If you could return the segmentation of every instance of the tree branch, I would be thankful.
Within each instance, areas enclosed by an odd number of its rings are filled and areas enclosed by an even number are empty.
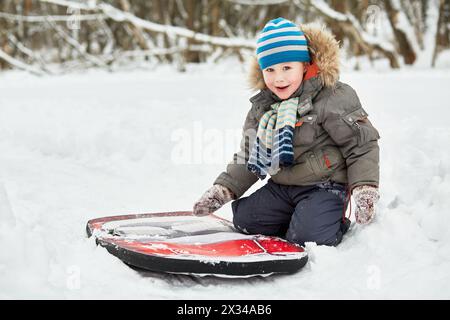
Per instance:
[[[101,67],[108,67],[106,63],[98,58],[85,52],[84,48],[80,45],[78,41],[77,41],[71,37],[60,27],[54,22],[52,21],[47,21],[55,30],[60,37],[64,40],[78,52],[87,60],[89,61],[95,65]]]
[[[397,60],[395,48],[390,44],[367,33],[362,27],[357,19],[350,13],[344,13],[338,12],[331,8],[324,0],[313,0],[315,1],[308,0],[308,4],[312,6],[319,14],[334,22],[360,46],[370,56],[373,51],[377,51],[384,55],[390,62],[391,68],[399,68],[399,64]]]
[[[28,65],[9,55],[2,50],[0,48],[0,59],[2,59],[11,65],[19,69],[24,70],[36,75],[41,76],[45,74],[43,71],[32,66]]]
[[[65,15],[61,16],[57,15],[47,16],[26,16],[1,12],[0,13],[0,17],[11,21],[32,22],[47,22],[45,21],[64,22],[71,21],[75,18],[71,15]],[[85,21],[100,20],[108,17],[104,14],[87,14],[83,15],[76,15],[76,19],[80,21]]]
[[[105,3],[99,3],[94,6],[89,6],[87,5],[64,0],[39,0],[42,2],[50,3],[68,7],[77,8],[81,10],[94,11],[100,11],[109,18],[117,22],[129,22],[136,26],[146,30],[158,33],[163,33],[169,36],[177,36],[218,46],[231,47],[242,49],[249,49],[254,50],[256,47],[254,40],[250,40],[239,38],[232,39],[221,37],[210,36],[202,33],[197,33],[191,30],[184,28],[159,24],[142,19],[128,12],[125,12],[115,7]]]

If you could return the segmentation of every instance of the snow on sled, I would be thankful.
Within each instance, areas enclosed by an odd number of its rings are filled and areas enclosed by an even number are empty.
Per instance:
[[[229,221],[213,215],[202,217],[193,216],[189,210],[180,212],[172,212],[114,216],[95,219],[88,221],[86,230],[89,236],[94,236],[97,243],[104,247],[112,254],[131,266],[151,271],[194,275],[201,276],[209,275],[223,277],[237,277],[268,276],[274,274],[287,274],[296,272],[306,264],[308,257],[303,247],[288,242],[280,238],[257,235],[246,235],[238,232]]]

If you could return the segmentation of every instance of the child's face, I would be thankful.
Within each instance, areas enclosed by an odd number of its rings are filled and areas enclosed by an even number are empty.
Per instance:
[[[266,86],[275,94],[282,100],[289,98],[299,87],[302,82],[303,78],[304,70],[304,64],[301,62],[286,62],[273,65],[263,70],[263,75]]]

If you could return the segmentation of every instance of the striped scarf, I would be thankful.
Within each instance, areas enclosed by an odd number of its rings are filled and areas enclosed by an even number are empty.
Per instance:
[[[280,102],[271,105],[271,109],[264,114],[260,120],[256,138],[247,164],[247,168],[262,180],[269,174],[274,174],[279,171],[280,166],[288,166],[292,164],[294,160],[293,143],[292,144],[297,114],[297,110],[300,98],[296,97]]]

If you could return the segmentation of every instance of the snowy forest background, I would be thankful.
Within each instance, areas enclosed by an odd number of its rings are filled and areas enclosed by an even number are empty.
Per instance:
[[[209,62],[218,62],[230,56],[236,56],[243,62],[248,55],[253,53],[256,35],[268,20],[281,16],[299,23],[319,22],[329,27],[339,40],[347,59],[355,58],[352,63],[353,68],[360,69],[360,57],[373,63],[384,59],[392,69],[407,66],[434,67],[438,59],[450,46],[450,0],[234,0],[114,0],[110,1],[90,0],[1,0],[0,5],[0,70],[19,68],[35,73],[60,73],[94,66],[113,70],[121,66],[142,62],[171,64],[181,71],[185,71],[186,63]]]

